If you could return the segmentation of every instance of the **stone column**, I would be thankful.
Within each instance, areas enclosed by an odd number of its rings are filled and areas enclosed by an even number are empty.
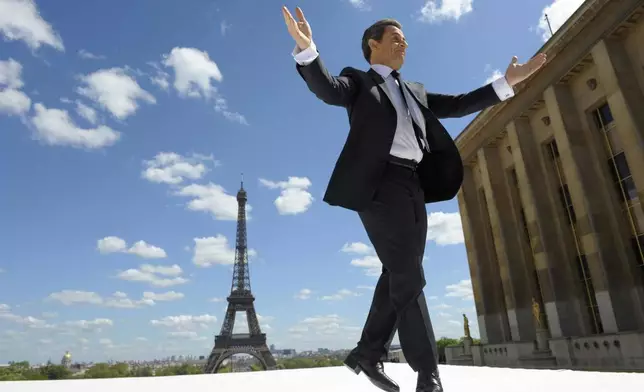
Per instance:
[[[511,148],[517,176],[519,191],[531,240],[533,256],[547,316],[549,330],[552,337],[579,336],[583,334],[583,322],[579,317],[581,310],[576,287],[578,280],[572,267],[577,253],[571,253],[564,239],[570,236],[567,224],[558,212],[557,189],[548,189],[549,185],[546,179],[546,162],[535,139],[528,119],[520,118],[510,123],[507,127],[508,137]]]
[[[628,257],[626,252],[630,252],[630,245],[623,237],[623,228],[620,224],[620,218],[615,208],[615,197],[608,192],[614,192],[614,186],[605,174],[606,170],[599,165],[605,165],[604,154],[590,142],[593,138],[589,130],[584,128],[577,112],[574,100],[568,86],[564,85],[553,85],[544,91],[544,95],[569,190],[576,215],[576,229],[589,267],[604,332],[610,333],[637,328],[637,323],[633,316],[633,300],[631,294],[632,278],[628,270]],[[596,160],[598,156],[602,157],[601,161]]]
[[[487,213],[479,201],[478,189],[475,183],[472,167],[465,166],[464,181],[458,196],[459,208],[463,225],[464,236],[478,317],[478,322],[482,343],[488,343],[492,344],[505,342],[510,339],[509,327],[504,305],[500,279],[497,268],[495,268],[494,251],[487,228]]]
[[[519,234],[522,229],[513,215],[508,183],[497,146],[485,146],[478,151],[478,158],[481,168],[481,176],[488,206],[497,258],[502,280],[508,317],[513,341],[527,341],[535,339],[535,329],[531,309],[532,299],[530,287],[530,279],[526,269]]]
[[[592,50],[592,54],[599,78],[599,82],[605,92],[607,101],[614,119],[616,128],[611,132],[616,132],[620,138],[633,180],[638,193],[639,205],[633,206],[634,214],[644,214],[644,163],[644,96],[636,79],[633,65],[621,41],[610,39],[604,39],[595,45]],[[642,274],[635,265],[633,256],[631,260],[631,273],[635,275],[632,282],[640,288],[632,287],[633,294],[638,310],[634,311],[640,328],[644,327],[642,296],[641,281],[637,275]]]

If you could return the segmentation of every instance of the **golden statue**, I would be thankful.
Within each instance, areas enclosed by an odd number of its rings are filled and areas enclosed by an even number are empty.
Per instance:
[[[464,314],[463,313],[464,325],[464,333],[466,338],[471,338],[470,334],[469,321],[466,315]]]
[[[532,298],[532,310],[533,316],[536,322],[538,330],[543,328],[542,324],[541,315],[540,305],[536,302],[534,298]]]

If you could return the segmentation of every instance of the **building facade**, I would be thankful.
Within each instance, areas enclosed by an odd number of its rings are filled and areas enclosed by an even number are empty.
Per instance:
[[[602,369],[644,369],[644,173],[644,0],[587,0],[540,50],[549,56],[544,68],[516,88],[518,96],[480,113],[456,139],[465,167],[464,182],[458,197],[482,344],[470,348],[452,347],[446,351],[447,362],[491,366],[521,366]]]

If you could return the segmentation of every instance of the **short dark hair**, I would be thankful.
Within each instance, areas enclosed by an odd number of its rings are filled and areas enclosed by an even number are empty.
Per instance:
[[[401,23],[394,19],[387,18],[389,19],[383,19],[376,22],[366,29],[363,35],[362,40],[362,49],[365,60],[370,63],[371,52],[371,48],[369,46],[369,40],[373,39],[379,42],[382,40],[384,34],[387,27],[390,26],[396,27],[402,29]]]

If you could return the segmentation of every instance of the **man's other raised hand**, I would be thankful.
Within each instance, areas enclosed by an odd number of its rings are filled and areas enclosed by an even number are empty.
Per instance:
[[[299,49],[302,50],[306,49],[311,45],[312,39],[312,32],[308,21],[306,20],[302,11],[298,6],[296,9],[297,20],[293,17],[285,5],[282,9],[285,22],[289,33],[295,41]]]

